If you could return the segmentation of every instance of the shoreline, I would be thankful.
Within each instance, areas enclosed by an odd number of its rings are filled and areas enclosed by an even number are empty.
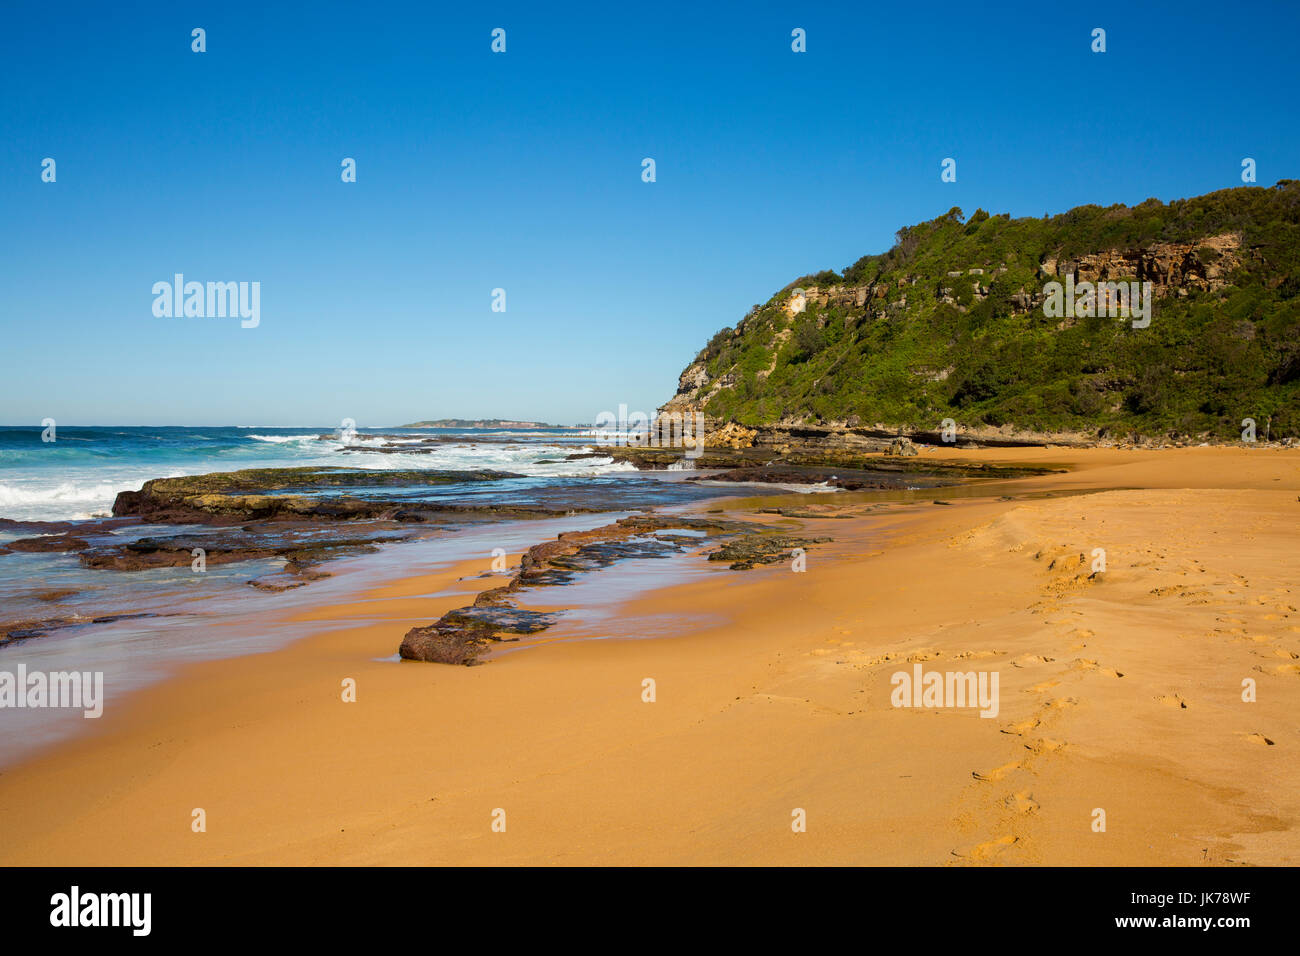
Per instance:
[[[924,500],[840,520],[765,518],[835,540],[810,552],[804,575],[779,566],[704,576],[619,603],[620,627],[657,617],[709,623],[647,640],[565,639],[565,623],[474,668],[391,661],[407,621],[430,621],[491,585],[478,558],[425,574],[393,577],[355,601],[312,608],[298,621],[323,625],[382,610],[382,620],[327,629],[266,653],[199,663],[117,705],[93,731],[0,772],[0,860],[8,864],[383,863],[1288,863],[1300,858],[1300,780],[1295,765],[1300,588],[1287,564],[1300,488],[1300,455],[1268,449],[1214,448],[1158,451],[1044,449],[929,450],[924,458],[1070,463],[1069,473],[921,490]],[[953,660],[998,668],[1003,696],[997,719],[980,719],[974,711],[891,708],[890,674]],[[1113,543],[1103,583],[1080,582],[1071,562],[1100,536]],[[808,495],[715,499],[693,510],[751,511]],[[839,492],[816,503],[845,508],[882,500],[889,492]],[[1243,677],[1258,680],[1259,701],[1231,706]],[[1092,833],[1089,813],[1107,807],[1109,832]],[[1042,490],[1062,496],[1002,501],[994,495]],[[808,832],[791,834],[791,809],[807,810]],[[207,810],[207,833],[190,832],[192,808]],[[357,703],[339,700],[343,677],[357,680]],[[490,813],[507,809],[507,833],[492,833]],[[657,701],[641,702],[644,678],[656,679]]]

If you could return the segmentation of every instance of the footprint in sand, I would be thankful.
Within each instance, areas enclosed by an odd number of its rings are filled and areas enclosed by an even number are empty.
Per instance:
[[[1262,746],[1273,746],[1275,742],[1262,734],[1256,733],[1252,733],[1244,736],[1245,741]]]
[[[1056,752],[1067,746],[1064,741],[1048,738],[1042,738],[1031,743],[1025,745],[1033,754],[1039,755]]]
[[[1004,807],[1021,814],[1030,814],[1039,809],[1040,805],[1028,791],[1021,791],[1005,797],[1002,802]]]
[[[1181,696],[1177,694],[1165,695],[1157,696],[1155,700],[1167,706],[1182,709],[1187,709],[1187,703]]]
[[[923,649],[915,652],[907,657],[907,662],[912,663],[922,662],[932,660],[942,655],[942,652],[929,649]]]
[[[1022,735],[1027,732],[1036,728],[1040,725],[1040,720],[1034,716],[1016,723],[1001,728],[1001,732],[1005,734],[1016,735]]]
[[[1048,709],[1061,709],[1071,707],[1078,704],[1078,699],[1073,697],[1065,697],[1061,698],[1055,698],[1047,702],[1044,706]]]
[[[1101,667],[1095,660],[1085,659],[1080,658],[1075,660],[1071,663],[1071,668],[1075,670],[1086,671],[1094,671],[1105,676],[1116,678],[1122,678],[1124,674],[1112,668]]]
[[[1025,654],[1015,659],[1012,663],[1014,667],[1023,667],[1035,665],[1039,665],[1053,662],[1055,658],[1052,658],[1037,654]]]
[[[994,782],[1000,780],[1008,774],[1021,768],[1021,764],[1018,760],[986,772],[982,772],[976,771],[972,772],[972,777],[978,780],[988,782]]]
[[[1017,843],[1020,839],[1013,835],[1006,835],[993,840],[967,847],[958,848],[951,851],[953,856],[963,859],[974,861],[984,861],[996,856]]]
[[[1036,693],[1041,693],[1051,689],[1059,685],[1060,681],[1050,679],[1039,683],[1029,688],[1030,691]]]

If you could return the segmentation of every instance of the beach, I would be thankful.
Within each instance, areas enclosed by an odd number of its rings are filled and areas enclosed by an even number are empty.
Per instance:
[[[292,612],[307,636],[264,653],[194,663],[118,702],[84,732],[0,772],[0,863],[7,865],[695,865],[1294,865],[1300,857],[1300,593],[1296,555],[1300,459],[1292,449],[1235,447],[1166,449],[923,449],[922,460],[1053,465],[1054,474],[930,490],[911,501],[873,491],[724,499],[682,506],[742,518],[795,499],[849,515],[837,518],[760,517],[797,533],[834,538],[809,550],[801,574],[786,563],[700,575],[623,600],[604,640],[565,638],[564,625],[494,653],[481,666],[456,667],[394,659],[403,635],[495,585],[480,555],[428,573],[396,573],[349,603],[318,603]],[[998,674],[997,715],[969,707],[892,705],[893,675],[921,669]],[[355,702],[344,701],[346,680],[355,681]]]

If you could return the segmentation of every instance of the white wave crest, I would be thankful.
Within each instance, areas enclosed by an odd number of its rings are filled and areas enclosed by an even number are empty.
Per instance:
[[[245,437],[250,439],[275,444],[300,443],[314,442],[319,441],[319,434],[303,435],[292,435],[284,436],[251,434]]]

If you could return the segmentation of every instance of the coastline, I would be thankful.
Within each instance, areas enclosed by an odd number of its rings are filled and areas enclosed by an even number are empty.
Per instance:
[[[391,661],[408,623],[432,620],[490,586],[480,559],[387,581],[356,602],[316,607],[296,619],[311,622],[383,617],[358,627],[330,627],[269,653],[194,664],[117,705],[89,733],[0,772],[0,863],[11,864],[742,864],[819,863],[1288,864],[1300,859],[1300,768],[1292,757],[1300,708],[1300,591],[1290,557],[1300,490],[1300,457],[1293,450],[1226,448],[1144,451],[1039,448],[925,451],[924,459],[1068,465],[1070,472],[922,492],[918,502],[841,520],[787,519],[790,527],[835,538],[809,554],[806,574],[781,566],[707,575],[620,604],[621,628],[664,615],[681,621],[679,633],[642,640],[564,640],[564,628],[474,668]],[[973,710],[892,708],[889,675],[920,662],[999,670],[1001,713],[986,721]],[[1079,574],[1074,556],[1105,545],[1110,563],[1101,582]],[[806,495],[716,500],[699,507],[752,510]],[[889,492],[840,492],[825,498],[839,507],[886,499]],[[1062,493],[1062,497],[998,500],[1013,490]],[[1241,679],[1258,681],[1258,701],[1239,702]],[[207,811],[207,833],[190,831],[192,808]],[[792,809],[806,809],[807,833],[791,833]],[[357,703],[340,701],[343,678],[357,680]],[[507,810],[506,833],[491,830],[493,809]],[[641,701],[645,677],[656,679],[657,701]],[[1096,807],[1107,812],[1107,832],[1090,829]]]

